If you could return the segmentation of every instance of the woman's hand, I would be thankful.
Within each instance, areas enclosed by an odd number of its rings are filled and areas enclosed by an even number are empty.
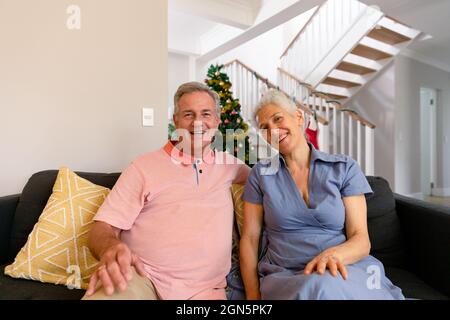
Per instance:
[[[304,273],[305,275],[309,275],[315,271],[322,276],[325,272],[327,268],[333,277],[337,277],[339,271],[345,281],[347,278],[347,272],[346,268],[338,254],[336,253],[336,249],[331,249],[326,250],[309,262],[305,268]]]
[[[343,202],[345,207],[346,213],[345,227],[346,231],[347,241],[340,245],[326,250],[309,262],[305,268],[304,274],[308,275],[315,271],[322,276],[328,268],[333,277],[337,277],[339,271],[345,281],[348,276],[345,265],[350,265],[359,261],[369,255],[370,251],[370,242],[367,227],[367,209],[365,195],[343,197]]]

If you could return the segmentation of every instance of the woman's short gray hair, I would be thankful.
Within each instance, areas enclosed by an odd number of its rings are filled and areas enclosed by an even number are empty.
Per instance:
[[[216,113],[219,115],[221,113],[220,98],[218,94],[214,91],[204,84],[199,82],[189,82],[181,85],[177,90],[174,96],[174,114],[177,114],[179,107],[179,101],[183,95],[196,92],[204,92],[208,94],[214,101],[216,109]]]
[[[260,110],[266,106],[271,104],[276,105],[286,110],[291,114],[295,114],[298,109],[296,103],[291,99],[287,97],[284,93],[279,90],[273,89],[269,89],[263,96],[255,108],[253,117],[256,123],[257,121],[257,115]]]

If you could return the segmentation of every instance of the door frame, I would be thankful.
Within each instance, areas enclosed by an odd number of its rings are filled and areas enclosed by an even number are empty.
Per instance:
[[[436,89],[421,87],[420,90],[420,131],[421,141],[420,145],[421,157],[421,191],[424,196],[432,196],[433,192],[436,187],[437,173],[437,115],[438,93]]]

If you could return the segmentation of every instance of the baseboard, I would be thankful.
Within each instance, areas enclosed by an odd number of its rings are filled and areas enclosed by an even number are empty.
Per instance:
[[[417,199],[424,200],[424,196],[423,193],[416,193],[412,194],[408,194],[407,197],[409,197]]]
[[[432,192],[433,196],[444,197],[450,197],[450,188],[434,188]]]

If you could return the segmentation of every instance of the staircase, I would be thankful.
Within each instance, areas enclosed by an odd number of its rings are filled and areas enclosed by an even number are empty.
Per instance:
[[[259,148],[262,139],[258,135],[253,123],[253,112],[263,92],[269,88],[277,88],[291,98],[304,113],[307,121],[316,112],[318,116],[319,134],[319,149],[325,152],[345,154],[357,160],[366,175],[374,175],[374,143],[375,125],[352,110],[345,107],[354,95],[366,85],[382,70],[389,64],[400,51],[420,36],[421,32],[396,21],[377,9],[366,5],[356,0],[329,0],[318,7],[310,19],[292,41],[281,56],[277,84],[272,83],[237,59],[223,66],[233,84],[233,93],[240,101],[243,107],[241,113],[244,119],[251,124],[250,137]]]
[[[326,94],[344,105],[382,70],[406,47],[420,36],[421,32],[398,22],[386,16],[376,8],[368,6],[356,0],[330,0],[319,6],[308,22],[290,44],[281,57],[281,70],[286,71],[303,82],[310,84],[315,90]]]
[[[374,175],[374,135],[375,125],[365,119],[354,112],[344,109],[340,103],[328,95],[315,91],[313,87],[300,81],[285,71],[279,70],[281,86],[276,85],[237,59],[224,65],[224,72],[228,75],[233,86],[233,96],[238,98],[242,107],[241,115],[246,122],[250,124],[249,134],[252,145],[257,146],[260,159],[269,156],[268,147],[264,140],[258,133],[254,119],[255,109],[263,93],[268,89],[278,89],[292,99],[304,114],[306,119],[304,130],[309,119],[313,117],[316,111],[319,133],[319,149],[325,152],[346,154],[357,160],[366,175]]]
[[[242,118],[250,125],[248,134],[252,145],[258,147],[258,158],[269,158],[271,155],[270,147],[259,133],[254,118],[254,114],[258,103],[263,93],[269,89],[278,89],[295,101],[298,108],[303,111],[307,119],[314,116],[314,111],[307,106],[297,101],[285,91],[278,86],[274,84],[248,66],[238,60],[235,60],[224,65],[223,70],[229,77],[230,81],[233,85],[233,96],[239,100],[242,107],[241,112]],[[317,115],[317,120],[320,130],[328,127],[329,122],[321,115]]]

